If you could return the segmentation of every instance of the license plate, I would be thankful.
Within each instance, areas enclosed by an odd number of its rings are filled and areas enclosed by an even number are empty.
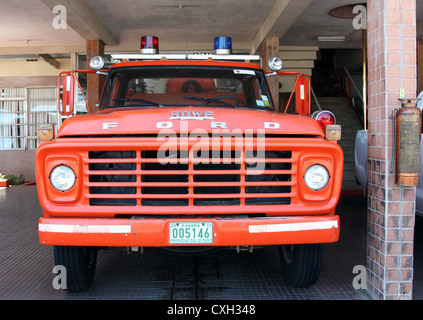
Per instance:
[[[169,224],[169,244],[213,244],[213,222],[173,222]]]

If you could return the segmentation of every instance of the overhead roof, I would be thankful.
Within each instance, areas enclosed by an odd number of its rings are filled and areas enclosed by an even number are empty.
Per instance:
[[[268,36],[280,38],[280,45],[299,46],[318,46],[322,48],[361,48],[361,31],[353,27],[352,20],[333,17],[328,12],[337,7],[350,4],[360,4],[367,1],[359,0],[199,0],[126,0],[122,1],[110,0],[21,0],[17,1],[2,1],[0,13],[0,55],[33,54],[60,54],[74,52],[85,52],[86,40],[100,38],[106,43],[106,51],[134,52],[138,50],[141,35],[154,35],[160,37],[160,50],[210,50],[212,39],[216,36],[232,36],[234,50],[255,53],[260,49],[261,42]],[[59,22],[58,2],[66,9],[66,29],[55,29],[52,22]],[[423,3],[417,0],[418,35],[423,34]],[[345,42],[317,42],[318,36],[345,36]]]

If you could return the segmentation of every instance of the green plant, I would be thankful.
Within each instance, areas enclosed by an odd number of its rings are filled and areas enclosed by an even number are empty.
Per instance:
[[[5,178],[9,180],[9,184],[15,186],[19,185],[24,183],[25,181],[23,174],[22,174],[18,177],[12,174],[8,175]]]
[[[0,180],[5,179],[6,179],[6,176],[4,174],[0,173]]]

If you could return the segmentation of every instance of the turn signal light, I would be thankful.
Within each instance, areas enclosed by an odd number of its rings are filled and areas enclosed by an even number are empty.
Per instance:
[[[327,125],[326,128],[326,139],[329,140],[333,140],[337,141],[341,140],[341,126],[339,125]]]
[[[41,124],[43,125],[38,125],[37,129],[38,137],[39,137],[41,141],[49,141],[54,139],[54,125],[52,124]]]
[[[321,128],[322,128],[326,135],[326,139],[329,140],[340,140],[341,138],[341,127],[340,125],[336,125],[336,119],[333,113],[329,111],[325,110],[319,110],[314,112],[314,113],[310,116],[318,122]]]

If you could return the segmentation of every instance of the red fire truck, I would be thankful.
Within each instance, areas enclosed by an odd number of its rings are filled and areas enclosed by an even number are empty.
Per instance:
[[[308,286],[316,282],[320,274],[323,243],[335,242],[339,239],[340,222],[335,210],[341,191],[343,164],[343,154],[338,142],[341,130],[332,113],[320,109],[311,114],[310,99],[310,76],[280,70],[283,62],[275,56],[269,63],[273,71],[265,72],[260,65],[260,57],[231,54],[231,38],[216,37],[214,54],[159,54],[158,38],[145,36],[141,55],[114,56],[122,61],[105,69],[102,57],[94,57],[90,64],[93,70],[79,70],[61,74],[59,78],[59,108],[62,115],[72,115],[65,120],[55,136],[51,128],[40,128],[42,142],[36,153],[37,190],[44,215],[39,221],[39,237],[41,244],[54,246],[55,264],[65,266],[67,273],[67,288],[70,292],[87,290],[93,282],[98,249],[117,248],[143,252],[146,248],[157,247],[173,250],[223,248],[246,249],[252,251],[254,247],[278,246],[286,280],[291,285],[299,287]],[[75,116],[74,98],[79,85],[77,72],[95,72],[107,75],[97,112]],[[295,75],[296,79],[291,96],[294,107],[287,106],[282,114],[276,112],[266,77]]]

